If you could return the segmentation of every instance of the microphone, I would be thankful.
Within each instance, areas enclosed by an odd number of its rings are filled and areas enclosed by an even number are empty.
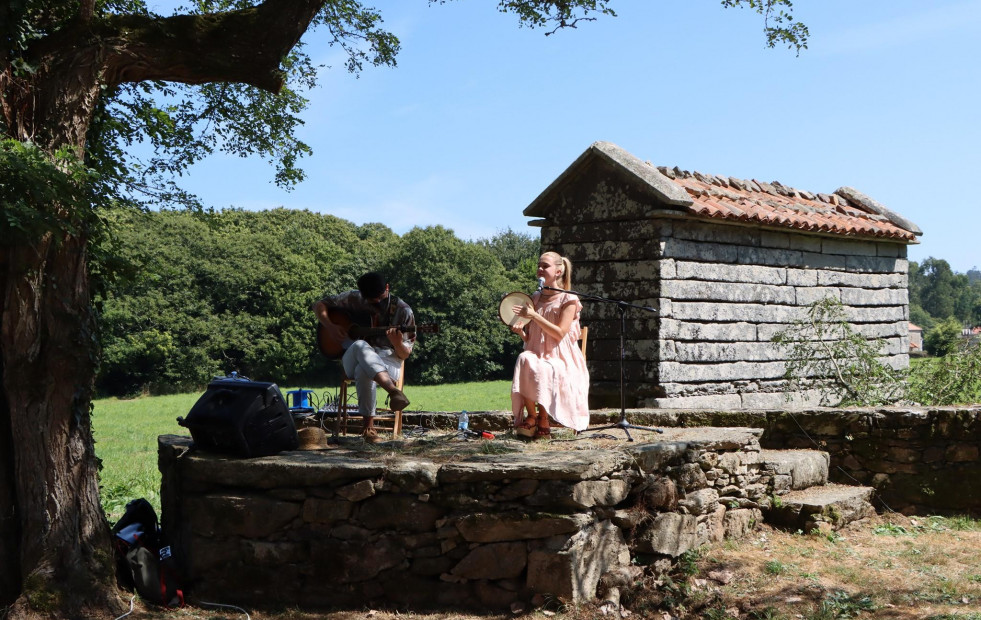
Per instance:
[[[542,291],[543,288],[545,284],[545,278],[543,277],[539,277],[538,280],[538,284],[537,291]]]

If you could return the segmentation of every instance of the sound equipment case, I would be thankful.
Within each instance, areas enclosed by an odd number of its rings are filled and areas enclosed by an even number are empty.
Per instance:
[[[189,412],[186,418],[177,418],[178,424],[189,429],[195,445],[198,449],[244,457],[268,456],[287,450],[295,450],[298,446],[298,437],[293,418],[276,383],[251,381],[247,379],[235,377],[215,378]]]

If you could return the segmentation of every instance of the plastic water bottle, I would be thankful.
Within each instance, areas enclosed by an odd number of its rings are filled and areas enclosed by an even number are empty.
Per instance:
[[[469,426],[469,416],[467,410],[462,410],[458,417],[458,431],[464,431],[468,430]]]

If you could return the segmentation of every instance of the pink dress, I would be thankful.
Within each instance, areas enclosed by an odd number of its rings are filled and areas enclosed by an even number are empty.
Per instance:
[[[524,399],[530,399],[543,406],[552,418],[562,425],[577,430],[584,430],[589,423],[588,395],[589,375],[585,359],[577,342],[581,333],[580,322],[581,302],[577,296],[566,293],[558,293],[549,297],[537,292],[532,296],[537,312],[552,324],[558,324],[562,308],[573,303],[576,309],[575,317],[566,336],[560,342],[547,334],[533,321],[527,325],[528,338],[515,366],[512,385],[512,405],[515,424],[521,423]]]

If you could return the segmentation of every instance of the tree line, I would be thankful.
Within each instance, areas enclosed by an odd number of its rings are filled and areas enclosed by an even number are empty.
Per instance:
[[[106,283],[98,300],[103,356],[96,386],[103,395],[125,395],[196,390],[215,376],[234,371],[253,378],[288,384],[328,385],[338,379],[339,365],[321,356],[314,346],[315,321],[309,305],[324,295],[351,289],[360,273],[377,269],[389,278],[393,293],[411,303],[419,323],[436,323],[440,333],[421,336],[406,373],[409,382],[426,384],[506,378],[521,345],[497,320],[497,301],[507,292],[532,288],[540,243],[530,236],[507,229],[487,239],[466,242],[444,227],[416,228],[401,236],[379,223],[359,225],[330,215],[281,208],[267,211],[113,210],[110,215],[114,237],[104,254],[113,256],[114,279]],[[938,356],[946,352],[963,325],[981,325],[981,273],[955,274],[945,260],[932,258],[909,264],[910,320],[924,328],[927,350]]]
[[[923,328],[925,349],[932,355],[943,355],[952,350],[960,339],[962,328],[981,326],[981,272],[976,267],[963,274],[954,272],[946,260],[929,257],[921,263],[909,262],[909,281],[910,321]]]
[[[539,248],[538,239],[509,230],[478,241],[461,240],[450,230],[439,226],[413,229],[401,236],[382,224],[357,225],[333,216],[281,208],[267,211],[116,211],[112,212],[114,275],[97,300],[103,353],[96,386],[102,394],[164,393],[199,389],[213,377],[235,371],[253,379],[287,384],[325,385],[339,378],[339,364],[322,356],[315,347],[315,319],[309,306],[322,296],[354,288],[358,275],[374,269],[387,276],[393,293],[413,306],[417,323],[436,323],[439,333],[420,335],[406,372],[408,382],[424,384],[506,378],[522,343],[496,318],[499,299],[510,291],[533,288]]]

